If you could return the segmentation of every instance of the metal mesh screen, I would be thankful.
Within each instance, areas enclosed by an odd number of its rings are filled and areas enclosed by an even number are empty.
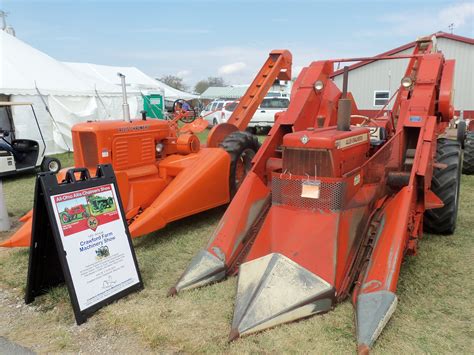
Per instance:
[[[310,198],[302,197],[302,186],[306,179],[306,178],[297,179],[284,175],[280,176],[274,175],[272,179],[272,205],[287,205],[303,209],[316,210],[339,210],[343,208],[343,204],[345,192],[346,184],[345,182],[321,182],[319,198]]]

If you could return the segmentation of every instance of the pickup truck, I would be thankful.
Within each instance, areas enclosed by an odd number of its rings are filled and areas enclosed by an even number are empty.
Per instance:
[[[268,97],[264,98],[248,126],[250,131],[254,134],[257,129],[265,129],[269,130],[273,126],[275,118],[275,114],[279,112],[285,111],[288,107],[289,103],[289,99],[285,97]]]

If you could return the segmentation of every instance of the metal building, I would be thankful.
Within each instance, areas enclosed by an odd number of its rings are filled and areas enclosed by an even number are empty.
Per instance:
[[[349,79],[348,88],[352,93],[361,112],[369,116],[379,111],[400,85],[400,80],[404,75],[408,62],[408,58],[398,60],[388,60],[359,62],[349,66]],[[474,39],[441,32],[436,33],[438,49],[442,51],[447,59],[456,59],[454,83],[454,105],[456,112],[464,111],[464,118],[474,118]],[[379,56],[388,56],[406,54],[412,54],[415,42],[410,43],[378,55]],[[335,72],[333,78],[338,87],[342,88],[342,69]]]

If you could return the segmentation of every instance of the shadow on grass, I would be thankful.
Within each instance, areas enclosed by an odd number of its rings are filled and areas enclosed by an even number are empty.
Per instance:
[[[219,220],[225,212],[227,205],[224,205],[213,209],[172,222],[167,225],[163,228],[159,230],[138,238],[134,239],[134,247],[138,250],[142,248],[154,247],[164,243],[172,243],[182,237],[182,234],[189,232],[192,228],[200,229]]]

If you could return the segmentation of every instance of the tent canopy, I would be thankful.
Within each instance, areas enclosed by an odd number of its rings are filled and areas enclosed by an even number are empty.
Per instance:
[[[44,94],[67,96],[95,96],[97,91],[102,95],[116,95],[121,94],[120,79],[117,75],[118,72],[125,74],[130,93],[139,94],[139,91],[159,91],[164,93],[165,98],[169,100],[198,98],[199,96],[175,89],[150,77],[135,67],[125,67],[101,65],[86,63],[61,62],[36,49],[15,37],[8,34],[0,30],[0,94],[15,95],[37,95],[36,86]]]
[[[150,77],[135,67],[128,67],[110,66],[86,63],[80,63],[64,62],[64,64],[74,70],[106,82],[113,85],[120,85],[120,78],[116,75],[119,72],[125,75],[127,84],[132,88],[142,91],[158,91],[162,92],[167,100],[184,99],[191,99],[198,98],[199,96],[175,89],[161,82]]]
[[[94,96],[96,89],[102,93],[119,94],[121,89],[102,80],[95,80],[85,76],[51,57],[3,31],[0,31],[0,93],[10,95],[27,95],[36,94],[35,86],[44,94],[62,95],[66,96],[87,95]]]

